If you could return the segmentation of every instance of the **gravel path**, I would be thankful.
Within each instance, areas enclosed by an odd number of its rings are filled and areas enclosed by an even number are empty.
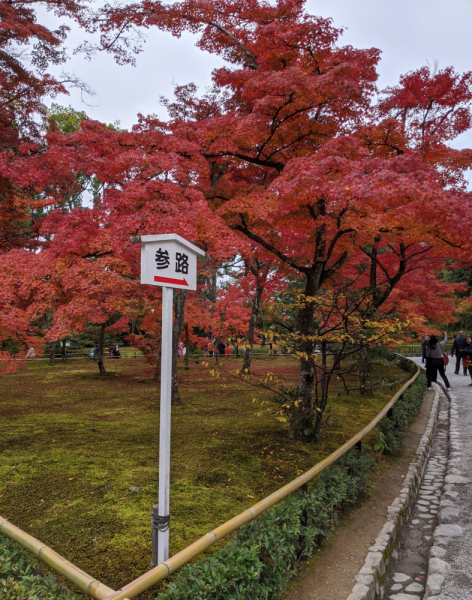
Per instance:
[[[452,389],[450,400],[441,392],[440,411],[434,446],[431,453],[420,494],[414,508],[409,525],[404,535],[394,576],[386,585],[386,597],[392,600],[472,600],[472,478],[472,387],[468,387],[471,378],[461,375],[455,375],[449,366],[448,375]]]
[[[471,482],[472,464],[472,387],[468,387],[471,379],[467,376],[451,374],[450,379],[452,391],[450,438],[450,453],[445,487],[441,505],[445,507],[441,510],[442,529],[453,526],[455,535],[435,536],[435,542],[439,547],[438,553],[448,566],[444,566],[442,590],[435,600],[472,600],[472,519],[472,486]],[[439,529],[435,534],[445,533]],[[429,598],[435,598],[432,593]],[[446,529],[446,534],[451,532]]]
[[[433,444],[417,499],[412,509],[409,522],[403,533],[398,553],[398,558],[393,576],[386,584],[386,597],[392,600],[420,600],[424,597],[427,578],[429,556],[433,542],[433,533],[438,523],[438,513],[445,480],[448,451],[449,417],[449,401],[445,394],[441,394],[440,399],[438,419]]]

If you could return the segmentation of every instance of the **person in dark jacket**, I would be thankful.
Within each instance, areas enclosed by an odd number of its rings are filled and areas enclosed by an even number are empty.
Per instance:
[[[440,343],[435,336],[431,336],[426,347],[426,363],[427,385],[428,389],[431,390],[431,383],[437,380],[438,371],[446,386],[447,390],[451,389],[448,379],[445,373],[443,354],[443,348],[447,340],[447,333],[444,331],[444,340]]]
[[[467,369],[472,381],[472,337],[467,335],[466,339],[466,343],[462,351],[463,361],[463,367],[465,371]],[[468,387],[472,387],[472,383],[470,383]]]
[[[426,348],[429,340],[429,336],[427,335],[425,335],[423,340],[421,344],[422,350],[422,363],[424,364],[426,361]]]
[[[451,353],[452,358],[456,354],[456,365],[454,373],[459,375],[460,370],[462,355],[462,351],[466,344],[466,337],[463,331],[460,331],[458,337],[454,339],[454,341]],[[466,367],[463,371],[463,375],[468,375]]]
[[[219,354],[224,356],[225,354],[226,347],[223,341],[220,341],[217,346],[218,352]]]
[[[111,352],[111,358],[117,359],[122,357],[118,345],[116,345]]]

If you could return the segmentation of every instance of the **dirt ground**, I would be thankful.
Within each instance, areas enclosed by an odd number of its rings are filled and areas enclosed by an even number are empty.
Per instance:
[[[387,457],[380,463],[373,476],[371,488],[364,502],[345,516],[341,525],[334,534],[323,546],[300,570],[298,575],[290,583],[286,591],[278,600],[346,600],[355,582],[354,577],[364,562],[368,549],[373,543],[386,520],[387,508],[398,494],[410,463],[414,456],[422,435],[426,428],[435,392],[427,392],[419,414],[414,420],[398,451],[393,457]]]

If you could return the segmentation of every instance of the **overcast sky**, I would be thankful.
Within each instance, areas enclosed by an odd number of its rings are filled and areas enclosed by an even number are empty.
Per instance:
[[[400,75],[429,63],[438,62],[440,69],[451,65],[460,72],[472,69],[472,0],[309,0],[307,6],[309,13],[332,18],[335,26],[347,28],[340,43],[360,48],[377,47],[383,52],[379,68],[379,87],[396,84]],[[84,111],[92,118],[107,122],[119,121],[123,127],[130,128],[136,121],[136,114],[165,113],[159,103],[159,95],[171,97],[174,84],[193,82],[203,89],[210,84],[211,69],[222,64],[219,59],[195,48],[195,38],[187,34],[178,39],[154,29],[147,32],[147,40],[135,66],[117,66],[110,55],[102,54],[89,62],[80,55],[73,56],[66,66],[95,90],[97,96],[83,98],[90,106],[83,104],[79,93],[72,91],[70,96],[60,96],[55,101]],[[67,43],[71,51],[83,40],[83,32],[73,31]],[[458,147],[472,147],[472,133],[467,133],[454,144]]]

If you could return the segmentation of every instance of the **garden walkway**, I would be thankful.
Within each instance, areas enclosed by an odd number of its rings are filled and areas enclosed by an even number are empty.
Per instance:
[[[392,600],[472,600],[472,443],[472,387],[468,387],[471,382],[469,376],[455,375],[450,366],[448,376],[452,387],[450,413],[448,400],[442,392],[439,419],[435,442],[428,465],[422,487],[405,537],[394,577],[387,587],[386,597]],[[426,569],[426,561],[429,557],[429,563]]]

